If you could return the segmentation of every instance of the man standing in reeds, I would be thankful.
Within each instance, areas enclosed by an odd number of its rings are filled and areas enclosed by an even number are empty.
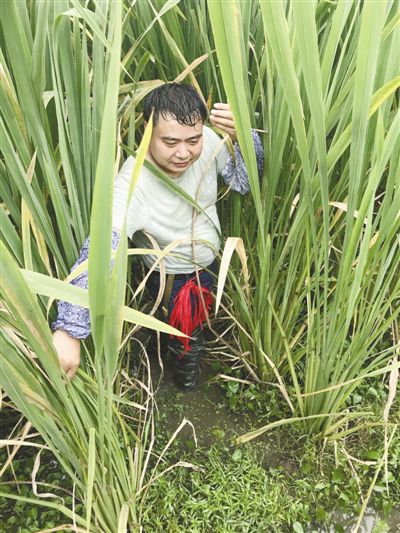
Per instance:
[[[216,209],[217,193],[217,175],[222,174],[226,183],[233,189],[243,194],[249,191],[246,169],[237,144],[232,112],[228,104],[216,103],[210,117],[211,124],[229,135],[234,143],[234,156],[230,155],[225,143],[213,130],[204,124],[209,114],[206,105],[191,85],[172,83],[162,85],[148,94],[144,103],[144,120],[148,121],[153,111],[153,130],[146,159],[167,175],[199,204],[203,211],[194,214],[192,205],[170,190],[148,168],[142,168],[128,211],[128,237],[133,237],[139,247],[148,248],[148,240],[144,233],[150,234],[162,250],[174,241],[179,241],[172,254],[164,258],[167,277],[163,308],[166,320],[189,337],[169,339],[168,348],[174,359],[174,379],[180,389],[189,390],[196,388],[203,349],[203,325],[212,302],[211,291],[217,269],[216,255],[220,246],[220,225]],[[58,302],[58,319],[53,323],[54,341],[62,368],[70,378],[74,376],[80,363],[80,341],[90,334],[89,310],[64,302]],[[112,248],[116,248],[120,237],[135,157],[128,157],[115,180],[114,191]],[[147,286],[152,297],[157,298],[160,282],[160,273],[158,269],[150,275]],[[262,171],[263,153],[260,137],[253,133],[259,171]],[[81,249],[80,256],[72,270],[88,258],[89,237]],[[74,279],[73,284],[84,288],[88,288],[88,276],[85,272]],[[154,255],[144,255],[145,266],[150,269],[154,262]]]

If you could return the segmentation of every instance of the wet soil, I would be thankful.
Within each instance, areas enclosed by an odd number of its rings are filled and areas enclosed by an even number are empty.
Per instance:
[[[202,364],[200,384],[197,390],[189,392],[181,392],[173,382],[173,370],[171,361],[167,360],[162,363],[164,367],[162,372],[157,358],[154,354],[150,356],[151,370],[157,408],[160,414],[159,428],[170,436],[174,433],[184,419],[189,420],[192,425],[186,425],[179,434],[179,445],[187,449],[192,448],[196,445],[206,448],[218,443],[222,446],[234,447],[236,437],[240,436],[253,429],[259,428],[267,422],[261,421],[252,411],[245,415],[234,412],[227,405],[224,389],[213,381],[216,374],[211,365],[204,362]],[[295,466],[281,449],[280,443],[273,434],[269,433],[252,442],[256,457],[264,468],[283,466],[288,473],[292,472]],[[400,507],[393,509],[390,516],[383,519],[389,529],[375,529],[382,517],[371,508],[367,509],[358,533],[370,533],[379,532],[400,533]],[[358,518],[337,512],[334,519],[337,524],[341,524],[345,533],[352,533]],[[337,531],[333,526],[329,529],[314,527],[308,531],[323,533],[333,533]]]
[[[155,397],[158,410],[162,415],[161,419],[163,430],[172,435],[183,419],[189,420],[194,427],[194,431],[189,425],[182,429],[180,436],[181,442],[190,441],[195,433],[197,445],[201,447],[208,447],[218,442],[228,446],[233,445],[236,438],[245,433],[262,425],[259,419],[252,413],[244,415],[229,409],[226,404],[225,393],[221,386],[211,381],[215,378],[215,372],[209,364],[202,364],[200,383],[196,390],[188,392],[183,392],[178,389],[173,382],[173,371],[171,363],[167,360],[164,364],[164,374],[161,378],[159,370],[153,370],[153,374],[159,383]],[[276,448],[270,440],[260,438],[263,442],[262,448],[264,453],[263,462],[269,466],[277,466],[281,464]]]

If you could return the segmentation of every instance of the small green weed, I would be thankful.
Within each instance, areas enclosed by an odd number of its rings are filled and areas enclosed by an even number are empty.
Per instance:
[[[234,533],[311,531],[315,528],[332,526],[337,531],[348,531],[344,518],[335,518],[336,511],[355,518],[361,510],[360,488],[364,495],[375,472],[373,467],[357,469],[357,474],[362,476],[358,481],[342,453],[337,453],[337,462],[333,459],[332,448],[323,450],[320,445],[300,438],[294,432],[277,431],[277,440],[282,443],[282,465],[273,468],[263,462],[262,446],[247,445],[240,448],[228,447],[218,442],[210,449],[203,448],[185,453],[175,449],[176,459],[186,459],[199,466],[200,470],[178,469],[169,472],[150,487],[142,522],[146,533],[155,533],[164,529],[172,533],[182,533],[188,531],[195,533]],[[399,481],[391,477],[390,495],[380,491],[374,491],[372,502],[386,516],[390,513],[395,501],[400,502]],[[378,520],[376,531],[384,531],[385,521]],[[378,487],[383,483],[383,474],[378,481]]]
[[[290,492],[290,478],[283,469],[264,469],[256,460],[250,447],[233,450],[214,446],[211,450],[197,449],[194,455],[197,463],[202,469],[198,471],[183,469],[173,471],[164,476],[151,486],[142,522],[146,532],[150,533],[165,530],[174,533],[190,531],[194,533],[213,532],[217,533],[283,531],[282,526],[292,524],[297,521],[305,523],[309,521],[310,511],[308,503],[304,503],[300,498],[293,498]]]
[[[65,522],[65,516],[55,509],[48,509],[44,507],[34,506],[23,501],[15,501],[5,498],[0,498],[0,531],[18,533],[29,533],[40,530],[53,528]],[[35,455],[27,449],[19,453],[12,463],[12,472],[9,468],[0,480],[0,488],[2,492],[17,494],[22,497],[35,498],[31,484]],[[50,453],[42,454],[41,465],[36,475],[36,480],[38,484],[38,493],[51,493],[59,496],[58,501],[62,501],[67,507],[72,508],[72,497],[68,490],[66,478],[60,466],[54,459]],[[0,464],[4,464],[7,459],[6,449],[0,449]],[[78,514],[82,509],[82,505],[76,502],[75,509]]]

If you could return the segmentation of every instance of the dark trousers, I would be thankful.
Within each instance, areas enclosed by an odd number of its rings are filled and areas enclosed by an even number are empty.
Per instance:
[[[168,316],[164,316],[164,320],[168,322],[174,305],[174,301],[179,291],[186,283],[186,282],[192,278],[196,279],[196,272],[186,274],[175,274],[172,288],[168,303]],[[215,286],[216,276],[218,266],[216,259],[212,264],[207,267],[207,270],[199,270],[199,277],[201,286],[206,288],[212,291],[214,284]],[[147,283],[147,287],[149,291],[150,296],[155,300],[158,294],[160,283],[160,276],[159,272],[155,271],[150,276]],[[162,350],[167,351],[169,343],[168,339],[169,335],[161,334],[161,342]],[[192,313],[193,317],[193,304],[188,312]]]

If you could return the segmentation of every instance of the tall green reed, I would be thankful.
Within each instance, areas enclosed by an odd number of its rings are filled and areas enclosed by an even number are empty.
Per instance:
[[[7,24],[2,25],[5,47],[1,59],[2,134],[4,159],[1,164],[2,228],[1,271],[2,301],[2,368],[0,384],[16,407],[33,425],[64,469],[73,485],[76,499],[84,504],[85,513],[82,517],[62,504],[31,498],[30,503],[55,507],[74,523],[91,531],[124,531],[129,526],[138,530],[146,475],[154,441],[151,383],[141,384],[132,379],[128,394],[121,395],[116,378],[123,368],[120,351],[123,320],[161,331],[171,331],[168,325],[124,306],[127,262],[127,239],[121,238],[110,275],[111,243],[111,216],[113,177],[119,163],[116,150],[123,3],[97,4],[92,12],[79,2],[12,2],[6,4]],[[45,314],[46,309],[55,297],[90,308],[95,349],[87,358],[85,369],[70,383],[64,381],[60,371]],[[89,293],[51,276],[64,278],[89,230],[90,219]],[[150,125],[137,152],[137,163],[132,180],[132,191],[152,134]],[[18,495],[7,493],[2,496],[18,499]]]
[[[399,41],[398,6],[392,2],[366,4],[339,2],[335,4],[262,2],[252,4],[262,18],[263,26],[256,27],[249,22],[249,7],[241,2],[209,2],[209,11],[225,90],[233,108],[243,155],[250,173],[252,196],[236,206],[249,263],[252,287],[250,299],[242,290],[239,277],[234,275],[228,292],[233,305],[232,313],[243,328],[239,333],[243,352],[248,353],[262,380],[271,379],[273,366],[293,385],[297,413],[303,416],[319,416],[309,422],[310,430],[326,434],[341,427],[334,418],[342,409],[357,384],[372,371],[387,366],[396,349],[396,341],[390,342],[391,325],[398,319],[400,290],[399,279],[399,121],[396,93],[400,80],[395,51]],[[255,110],[259,113],[257,121],[263,130],[266,161],[263,181],[259,183],[254,168],[254,155],[248,129]],[[243,74],[255,65],[258,73],[257,83]],[[254,58],[243,51],[253,50],[257,41],[259,53]],[[254,202],[254,212],[247,207]],[[253,95],[249,106],[248,93]]]

